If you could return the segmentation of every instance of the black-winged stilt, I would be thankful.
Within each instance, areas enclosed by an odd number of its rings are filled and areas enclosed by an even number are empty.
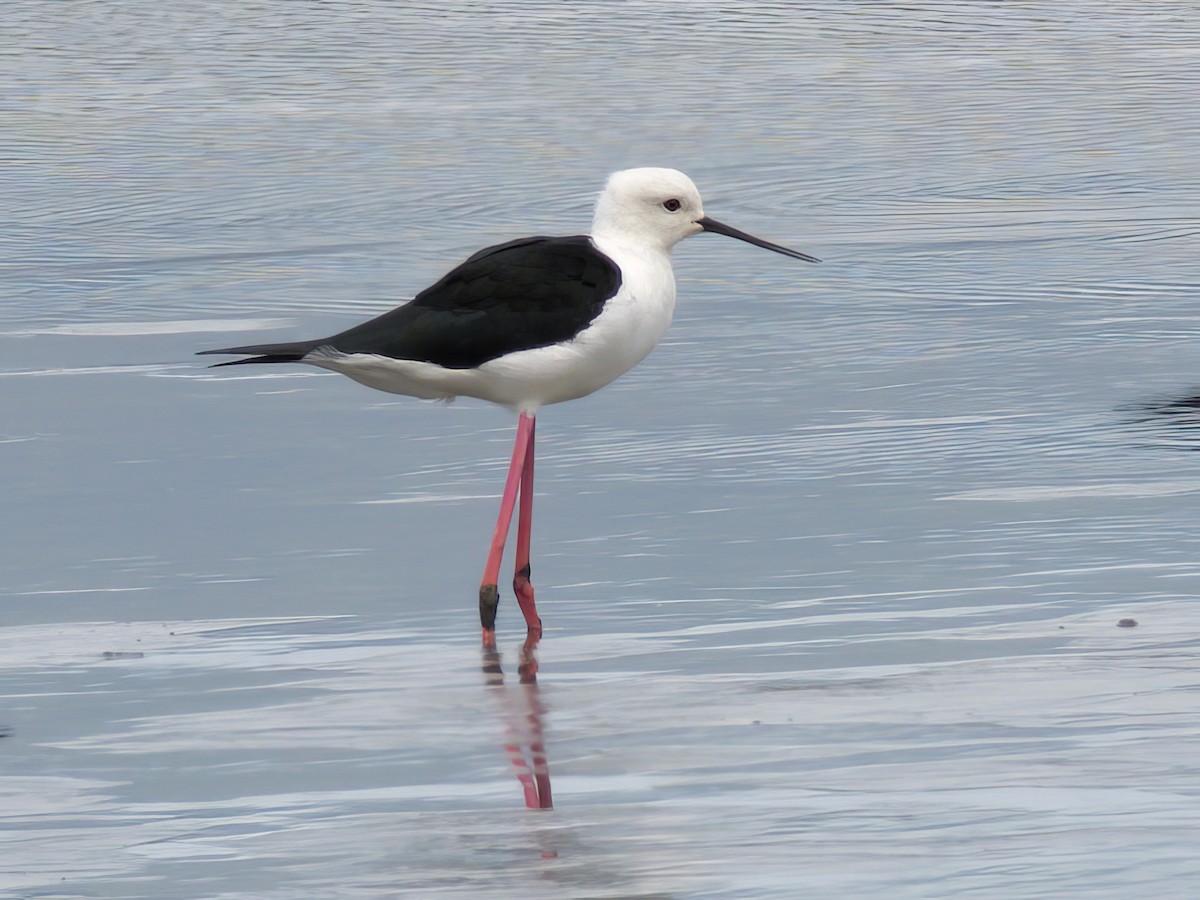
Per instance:
[[[482,249],[404,305],[330,338],[202,351],[206,354],[244,354],[252,357],[218,364],[302,362],[341,373],[375,389],[422,398],[449,400],[461,394],[503,405],[519,413],[518,427],[497,523],[480,589],[479,601],[484,647],[494,646],[499,572],[504,545],[519,494],[516,564],[513,588],[528,628],[527,646],[535,646],[542,632],[530,578],[530,536],[533,489],[535,416],[541,406],[583,397],[607,385],[642,360],[661,339],[672,317],[676,294],[670,251],[681,239],[706,231],[725,235],[798,259],[815,262],[816,258],[757,238],[705,216],[698,190],[686,175],[670,168],[638,168],[613,173],[598,199],[590,235],[566,237],[529,237]]]

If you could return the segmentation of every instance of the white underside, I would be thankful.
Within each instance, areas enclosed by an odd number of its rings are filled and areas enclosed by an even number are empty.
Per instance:
[[[511,353],[472,369],[451,369],[425,362],[393,359],[373,354],[345,354],[328,347],[319,347],[304,357],[304,362],[343,374],[374,389],[426,399],[452,399],[457,396],[473,397],[530,413],[542,406],[583,397],[607,385],[645,358],[666,332],[675,306],[675,285],[668,252],[595,238],[596,244],[620,267],[623,281],[618,294],[607,302],[601,314],[583,331],[568,343]]]

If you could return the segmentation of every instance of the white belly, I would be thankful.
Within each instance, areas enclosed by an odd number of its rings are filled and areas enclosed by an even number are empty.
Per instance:
[[[616,296],[608,301],[600,315],[581,333],[566,343],[511,353],[488,362],[475,369],[449,369],[431,363],[390,358],[372,354],[345,354],[321,347],[304,357],[304,362],[341,373],[374,389],[428,399],[450,399],[456,396],[468,396],[529,412],[545,405],[583,397],[607,385],[646,357],[666,332],[674,310],[675,286],[668,254],[606,244],[597,244],[622,270],[622,285]]]

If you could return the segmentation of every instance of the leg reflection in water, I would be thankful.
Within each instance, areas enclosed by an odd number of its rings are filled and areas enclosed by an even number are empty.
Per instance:
[[[546,710],[539,697],[536,679],[536,661],[537,636],[530,634],[522,647],[518,671],[521,684],[514,686],[505,685],[500,652],[493,646],[483,648],[482,666],[485,682],[500,700],[505,728],[504,749],[524,793],[526,807],[533,809],[551,809],[553,805],[548,764],[543,735],[543,716]]]

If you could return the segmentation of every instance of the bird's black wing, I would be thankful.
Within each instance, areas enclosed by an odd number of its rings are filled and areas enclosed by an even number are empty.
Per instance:
[[[327,339],[212,350],[205,354],[258,354],[253,358],[224,364],[297,361],[317,347],[328,346],[344,353],[365,353],[433,363],[448,368],[471,368],[516,350],[542,347],[572,339],[598,316],[606,301],[616,295],[621,283],[620,269],[586,237],[529,237],[480,250],[406,304]]]
[[[561,238],[532,237],[482,249],[403,306],[322,342],[345,353],[374,353],[394,358],[426,361],[449,368],[471,368],[511,352],[568,341],[585,329],[599,314],[605,302],[616,294],[622,281],[618,267],[585,236]]]

